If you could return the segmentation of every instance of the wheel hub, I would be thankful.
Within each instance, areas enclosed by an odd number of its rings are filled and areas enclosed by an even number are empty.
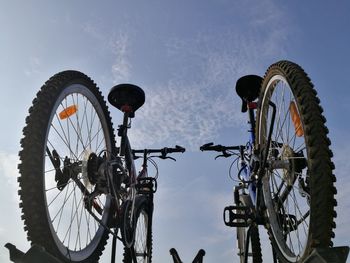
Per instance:
[[[85,150],[85,151],[82,162],[82,169],[83,179],[85,187],[95,185],[98,180],[99,175],[98,171],[99,165],[99,158],[95,153],[90,150]]]
[[[283,169],[283,178],[285,182],[286,182],[288,186],[292,186],[294,184],[296,175],[295,176],[295,171],[294,166],[291,160],[292,157],[294,157],[294,152],[292,148],[288,145],[284,145],[283,144],[282,149],[281,159],[289,162],[289,168],[287,169]]]

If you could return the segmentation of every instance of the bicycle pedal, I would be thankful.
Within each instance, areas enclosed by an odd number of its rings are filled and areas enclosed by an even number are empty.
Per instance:
[[[251,208],[247,206],[228,206],[224,208],[223,217],[225,225],[231,227],[248,227],[252,218]]]
[[[136,188],[138,193],[141,194],[154,194],[157,190],[157,182],[155,178],[151,177],[145,177],[143,178],[139,178],[138,180],[138,184],[136,184]]]

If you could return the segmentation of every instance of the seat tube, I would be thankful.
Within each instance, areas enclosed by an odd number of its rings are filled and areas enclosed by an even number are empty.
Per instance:
[[[248,102],[248,106],[249,124],[249,130],[250,136],[248,152],[249,152],[249,156],[252,156],[252,154],[255,142],[255,128],[256,124],[255,119],[255,114],[254,110],[258,107],[256,102]],[[254,205],[256,205],[256,187],[255,183],[249,183],[248,189],[251,197],[251,199]],[[247,172],[247,178],[248,176],[250,181],[251,179],[251,171],[250,162],[246,170]]]

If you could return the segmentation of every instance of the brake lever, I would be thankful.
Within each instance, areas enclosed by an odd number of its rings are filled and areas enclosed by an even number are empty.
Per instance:
[[[222,157],[227,158],[233,155],[231,154],[230,154],[225,151],[223,151],[222,154],[216,156],[215,159],[216,160],[218,158]]]
[[[163,159],[168,159],[172,160],[176,162],[176,159],[172,157],[168,156]]]
[[[155,157],[165,160],[166,159],[170,159],[174,161],[176,161],[175,157],[174,159],[173,157],[160,155],[161,156],[150,156],[150,158],[154,158]]]

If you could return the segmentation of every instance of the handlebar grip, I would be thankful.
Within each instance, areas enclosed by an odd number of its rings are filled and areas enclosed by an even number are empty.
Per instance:
[[[226,149],[225,148],[225,147],[221,145],[215,145],[212,143],[207,143],[200,147],[200,150],[203,151],[216,151],[220,152]]]
[[[220,152],[228,150],[240,150],[240,147],[245,147],[243,146],[231,146],[215,145],[211,142],[212,143],[208,143],[201,146],[200,149],[202,151],[215,151]]]
[[[186,149],[185,148],[178,145],[175,146],[175,147],[177,151],[182,152],[182,153],[186,151]]]
[[[210,143],[205,144],[200,147],[200,150],[203,151],[207,150],[211,150],[211,146],[215,145],[212,143],[214,142],[210,142]]]
[[[163,149],[167,152],[165,153],[181,152],[182,153],[186,151],[186,150],[185,148],[178,145],[176,145],[175,148],[165,148]]]

